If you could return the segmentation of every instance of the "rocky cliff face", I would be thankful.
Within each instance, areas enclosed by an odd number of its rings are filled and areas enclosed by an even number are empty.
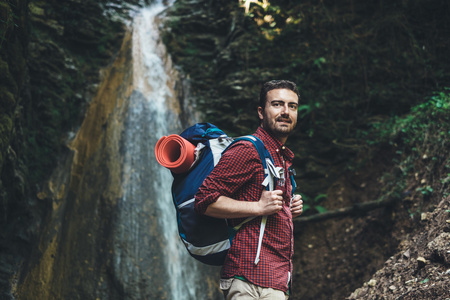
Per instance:
[[[11,298],[11,288],[16,286],[24,268],[28,270],[31,252],[54,207],[44,188],[44,182],[49,179],[59,160],[69,152],[64,143],[80,124],[87,106],[97,88],[100,78],[99,68],[107,65],[118,51],[125,28],[123,24],[128,14],[120,7],[114,7],[108,11],[123,21],[115,20],[105,12],[107,4],[95,1],[89,2],[70,1],[63,3],[54,2],[16,1],[1,2],[0,9],[1,22],[0,27],[1,104],[0,155],[1,177],[0,211],[1,235],[0,273],[1,299]],[[61,197],[64,191],[64,186],[57,197]],[[64,177],[57,180],[64,181]]]
[[[0,189],[0,250],[0,297],[6,298],[9,293],[11,280],[28,253],[26,249],[31,244],[32,236],[29,231],[31,211],[29,207],[30,203],[25,194],[27,169],[23,161],[23,128],[18,116],[23,114],[22,105],[30,102],[29,92],[24,87],[28,85],[29,80],[27,64],[29,31],[27,13],[27,1],[15,1],[15,3],[4,2],[0,3],[0,17],[2,21],[0,25],[0,152],[0,168],[1,172]]]
[[[106,277],[110,239],[111,228],[115,222],[110,220],[113,208],[117,205],[116,200],[122,193],[120,185],[122,154],[118,151],[121,133],[123,129],[123,120],[127,107],[124,101],[130,94],[130,90],[118,88],[122,82],[130,82],[132,70],[124,68],[131,59],[130,46],[130,35],[124,38],[123,48],[110,68],[104,71],[104,81],[100,84],[98,94],[92,99],[84,121],[75,139],[70,143],[65,160],[53,171],[48,183],[44,184],[38,199],[49,204],[47,219],[42,222],[39,241],[39,251],[33,252],[30,261],[29,269],[21,275],[24,281],[17,286],[16,294],[21,298],[49,299],[88,298],[99,295],[114,299],[114,295],[118,293],[110,284]]]

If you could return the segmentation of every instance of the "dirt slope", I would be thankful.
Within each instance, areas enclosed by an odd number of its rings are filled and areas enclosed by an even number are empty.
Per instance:
[[[414,233],[407,235],[406,239],[400,244],[397,253],[386,261],[384,267],[375,273],[371,279],[353,293],[347,299],[426,299],[450,299],[450,197],[445,197],[432,212],[425,212],[421,214],[420,224]]]

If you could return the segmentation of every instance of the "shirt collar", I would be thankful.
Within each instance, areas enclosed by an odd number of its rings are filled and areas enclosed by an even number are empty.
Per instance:
[[[266,131],[260,126],[259,126],[255,133],[255,135],[261,139],[266,146],[268,148],[272,148],[276,151],[283,155],[287,160],[291,160],[292,161],[294,157],[294,153],[287,147],[281,143],[278,139],[275,138]]]

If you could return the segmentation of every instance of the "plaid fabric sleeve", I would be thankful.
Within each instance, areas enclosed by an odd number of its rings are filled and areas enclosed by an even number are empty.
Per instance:
[[[195,208],[198,213],[204,214],[208,206],[217,200],[219,196],[226,196],[237,200],[254,201],[258,201],[262,192],[261,185],[264,175],[262,169],[262,165],[258,154],[255,148],[250,142],[244,141],[240,141],[231,146],[222,156],[220,160],[213,170],[204,181],[196,195]],[[245,199],[243,197],[245,191]]]

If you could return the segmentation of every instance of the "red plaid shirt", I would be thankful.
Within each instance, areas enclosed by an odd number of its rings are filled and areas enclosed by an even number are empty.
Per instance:
[[[287,292],[292,270],[293,240],[293,229],[292,216],[289,208],[292,191],[292,187],[289,177],[288,169],[292,164],[294,153],[271,136],[263,129],[259,127],[254,135],[261,139],[272,156],[275,166],[284,168],[287,179],[283,182],[278,181],[276,188],[283,191],[284,203],[282,210],[268,217],[264,234],[259,263],[255,266],[254,262],[257,251],[260,226],[262,217],[258,217],[243,225],[237,232],[222,268],[221,278],[231,278],[235,276],[242,276],[255,285],[272,288]],[[204,214],[208,206],[217,200],[220,195],[243,201],[258,201],[264,189],[262,185],[264,174],[262,163],[255,147],[249,141],[239,141],[222,155],[219,162],[203,183],[196,196],[195,207],[198,213]],[[232,227],[238,224],[244,219],[230,219]]]

